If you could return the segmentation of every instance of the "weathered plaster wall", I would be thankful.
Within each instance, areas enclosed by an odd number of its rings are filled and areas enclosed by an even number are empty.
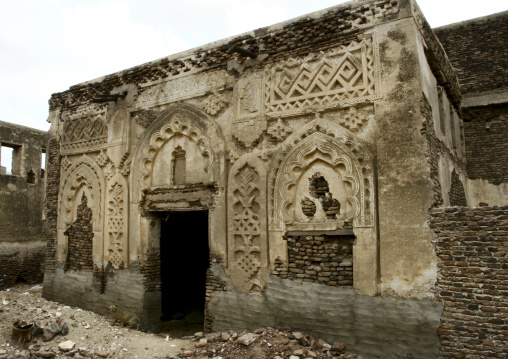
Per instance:
[[[337,341],[345,342],[350,349],[366,358],[410,357],[419,358],[435,358],[439,350],[439,340],[437,336],[437,330],[443,305],[432,300],[423,300],[368,296],[356,294],[353,290],[271,277],[267,281],[265,296],[251,295],[229,289],[215,293],[209,304],[209,309],[214,313],[213,330],[218,331],[233,329],[239,330],[245,328],[252,329],[264,326],[288,326],[295,330],[301,330],[331,342]]]
[[[427,211],[434,203],[433,184],[429,176],[430,170],[427,158],[427,143],[422,133],[422,117],[419,101],[414,101],[422,97],[418,60],[416,27],[412,18],[380,29],[380,55],[383,68],[384,100],[379,102],[376,107],[377,131],[377,156],[379,223],[381,279],[381,293],[387,295],[422,298],[431,297],[436,275],[436,262],[431,243],[433,235],[426,225]]]
[[[7,147],[14,147],[15,154],[12,165],[13,174],[0,174],[0,288],[4,288],[19,280],[35,283],[42,281],[44,258],[44,248],[47,237],[47,230],[43,221],[43,203],[45,191],[45,183],[44,174],[41,170],[43,166],[41,162],[43,149],[47,147],[47,134],[42,131],[0,121],[0,145]]]
[[[508,305],[506,298],[508,291],[508,206],[503,207],[453,208],[439,208],[432,211],[430,219],[430,225],[437,235],[434,245],[440,261],[438,279],[438,298],[445,305],[438,332],[441,343],[439,357],[444,358],[492,357],[505,358],[508,351]]]

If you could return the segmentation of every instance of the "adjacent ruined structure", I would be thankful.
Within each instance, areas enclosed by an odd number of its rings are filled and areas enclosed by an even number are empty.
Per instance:
[[[493,216],[500,242],[477,252],[503,275],[506,264],[506,220],[497,208],[460,215],[440,207],[506,203],[506,141],[499,140],[500,155],[491,162],[498,172],[475,170],[482,146],[474,141],[490,141],[482,126],[506,128],[506,112],[497,119],[506,104],[505,83],[500,88],[505,105],[492,104],[492,118],[475,117],[483,103],[468,99],[490,89],[489,84],[466,87],[468,108],[462,113],[463,90],[457,78],[469,71],[467,62],[460,69],[448,56],[413,0],[372,0],[344,4],[178,54],[71,87],[68,91],[52,95],[50,102],[46,208],[47,223],[53,234],[48,243],[43,293],[44,297],[104,313],[111,304],[138,315],[143,327],[156,330],[162,320],[174,319],[204,308],[204,326],[207,331],[281,325],[304,330],[331,341],[339,340],[366,357],[410,356],[420,358],[453,355],[476,345],[491,353],[503,352],[502,334],[506,332],[506,305],[479,343],[461,343],[461,330],[449,310],[453,301],[447,299],[461,267],[471,269],[461,244],[449,243],[463,218],[474,218],[481,232],[481,215]],[[489,297],[501,309],[507,286],[498,281]],[[437,31],[446,47],[454,48],[454,29]],[[473,242],[488,243],[490,229]],[[506,25],[506,12],[498,17]],[[474,235],[463,232],[467,242]]]
[[[0,150],[1,158],[9,160],[4,163],[0,160],[0,289],[6,288],[19,281],[33,283],[38,283],[42,281],[44,272],[43,268],[48,234],[43,219],[43,204],[45,189],[45,154],[48,137],[46,132],[0,121]]]

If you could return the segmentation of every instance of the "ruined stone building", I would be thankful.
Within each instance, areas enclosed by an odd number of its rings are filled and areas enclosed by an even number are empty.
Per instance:
[[[39,283],[43,280],[43,266],[46,248],[47,233],[43,217],[43,204],[45,185],[44,173],[45,161],[45,154],[48,137],[46,132],[0,121],[0,158],[8,159],[8,163],[3,163],[0,159],[0,290],[19,282]]]
[[[506,206],[508,195],[506,132],[507,80],[507,13],[432,31],[414,0],[372,0],[351,2],[217,42],[71,87],[50,98],[46,216],[52,235],[48,242],[43,295],[47,298],[104,313],[112,303],[139,316],[144,328],[156,329],[161,321],[178,317],[194,309],[204,309],[204,328],[209,331],[281,325],[308,331],[329,341],[341,341],[365,357],[403,357],[427,358],[460,354],[506,353],[507,317],[507,277]],[[477,27],[491,36],[482,42]]]

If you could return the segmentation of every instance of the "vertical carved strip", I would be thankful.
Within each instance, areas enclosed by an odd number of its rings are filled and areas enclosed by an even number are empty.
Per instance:
[[[109,182],[107,192],[107,201],[106,224],[108,260],[115,269],[122,268],[125,266],[125,243],[127,235],[126,225],[127,219],[127,206],[128,202],[127,195],[127,188],[124,177],[117,173]]]
[[[229,251],[229,262],[230,274],[234,284],[238,289],[248,292],[261,292],[264,288],[265,278],[269,271],[267,239],[266,198],[266,171],[262,162],[254,154],[246,154],[238,159],[231,169],[229,179],[228,203]]]

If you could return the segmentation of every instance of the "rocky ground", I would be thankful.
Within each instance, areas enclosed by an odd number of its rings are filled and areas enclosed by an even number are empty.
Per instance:
[[[181,331],[174,330],[167,333],[154,334],[112,325],[112,319],[91,312],[49,301],[41,297],[42,287],[22,284],[0,292],[0,359],[75,358],[170,358],[261,359],[272,358],[279,359],[328,358],[347,359],[360,357],[346,353],[345,344],[337,343],[329,344],[300,332],[294,332],[289,328],[261,328],[251,332],[237,333],[233,331],[207,334],[197,333],[191,336],[181,337]],[[21,334],[13,337],[13,326],[20,328],[33,323],[33,339],[25,343],[27,339],[22,330],[16,332]]]

